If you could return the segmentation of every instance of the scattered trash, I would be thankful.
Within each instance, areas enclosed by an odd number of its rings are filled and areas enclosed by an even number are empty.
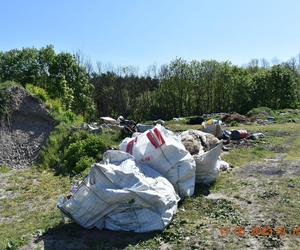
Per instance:
[[[101,117],[105,124],[100,126],[95,123],[81,125],[92,132],[100,130],[105,126],[117,126],[124,129],[131,136],[124,139],[119,146],[120,151],[116,150],[110,150],[103,154],[103,162],[93,164],[86,178],[72,187],[70,195],[59,199],[57,206],[63,213],[85,228],[91,228],[96,227],[100,229],[104,228],[121,231],[147,232],[164,229],[171,221],[177,209],[177,204],[180,198],[193,195],[196,182],[207,187],[216,180],[220,171],[228,171],[232,168],[228,163],[220,159],[222,149],[228,151],[227,147],[223,146],[223,141],[241,144],[248,139],[257,140],[265,135],[261,133],[249,133],[245,130],[236,130],[230,131],[221,129],[222,121],[213,119],[203,122],[203,117],[195,117],[194,120],[189,120],[189,124],[197,124],[201,122],[204,131],[196,130],[188,130],[176,135],[162,126],[164,120],[158,120],[153,122],[156,126],[137,123],[131,120],[127,120],[122,115],[116,120],[109,117]],[[236,117],[242,118],[236,113]]]
[[[136,129],[137,127],[137,132],[143,133],[144,132],[153,128],[155,126],[151,125],[139,124],[137,124]]]
[[[110,117],[100,117],[100,118],[104,123],[109,124],[117,125],[117,121],[114,119]]]
[[[222,121],[220,120],[211,119],[207,121],[202,123],[203,129],[204,132],[212,134],[216,137],[219,138],[221,138],[223,134],[222,127],[221,128]]]
[[[248,134],[249,133],[245,130],[233,130],[235,131],[231,131],[230,138],[232,140],[240,140],[246,138],[247,138]]]
[[[195,160],[196,164],[196,183],[200,183],[206,185],[216,180],[218,175],[219,171],[226,170],[230,168],[229,164],[224,161],[219,160],[221,152],[223,146],[220,140],[217,139],[214,135],[197,130],[188,130],[180,133],[180,138],[182,142],[185,146],[187,150],[191,153]]]
[[[90,124],[86,123],[81,124],[80,128],[86,130],[87,130],[92,133],[101,134],[103,129],[102,126],[100,126],[96,123],[95,122]]]
[[[146,164],[167,178],[173,185],[180,197],[190,196],[194,193],[195,179],[195,162],[192,156],[185,148],[178,137],[172,132],[166,129],[160,125],[156,125],[154,128],[143,133],[134,138],[125,138],[119,146],[120,150],[124,151],[133,155],[137,161]]]
[[[222,160],[218,160],[217,163],[217,169],[220,171],[227,171],[231,169],[230,164]]]
[[[194,125],[199,125],[197,124],[201,125],[204,121],[204,118],[201,116],[198,116],[190,118],[188,122],[187,123],[187,124]]]
[[[299,123],[300,121],[300,119],[294,118],[290,119],[287,121],[290,123]]]
[[[256,140],[265,136],[264,135],[263,133],[253,133],[251,134],[246,138],[249,139]]]
[[[125,132],[126,133],[130,135],[131,135],[135,132],[137,132],[137,127],[136,129],[137,123],[135,121],[131,120],[124,119],[124,117],[123,116],[119,116],[117,120],[117,122],[121,127],[122,125],[122,127]]]
[[[173,120],[178,122],[179,121],[185,121],[187,119],[183,118],[179,117],[180,118],[173,118]]]
[[[161,119],[160,119],[153,121],[153,124],[156,125],[156,124],[165,125],[165,121]]]
[[[136,161],[134,157],[124,152],[111,150],[105,153],[103,157],[103,163],[96,163],[92,165],[88,175],[70,198],[60,197],[57,203],[57,207],[66,215],[85,228],[91,228],[96,227],[100,229],[104,228],[119,231],[132,231],[141,233],[159,230],[163,230],[171,221],[173,216],[176,212],[179,198],[170,182],[153,169]]]
[[[246,123],[248,122],[248,118],[246,116],[238,114],[239,113],[233,113],[231,114],[226,114],[221,117],[222,122],[227,123],[237,122],[238,123]]]
[[[225,140],[230,140],[231,135],[231,131],[227,130],[223,130],[222,139]]]

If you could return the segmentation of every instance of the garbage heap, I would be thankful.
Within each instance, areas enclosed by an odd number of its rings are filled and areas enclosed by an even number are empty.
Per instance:
[[[93,164],[88,175],[80,184],[73,187],[70,197],[61,197],[56,206],[67,216],[85,228],[90,228],[94,227],[122,231],[147,232],[157,230],[163,230],[171,221],[177,209],[178,201],[182,198],[192,196],[195,188],[195,183],[202,183],[209,184],[217,178],[220,166],[225,163],[219,160],[222,144],[214,135],[195,130],[189,130],[177,135],[158,124],[154,127],[142,133],[134,133],[132,137],[125,138],[121,143],[118,150],[109,150],[104,154],[102,162]]]

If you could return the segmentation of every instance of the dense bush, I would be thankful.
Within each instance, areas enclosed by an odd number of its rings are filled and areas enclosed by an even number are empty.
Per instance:
[[[50,100],[49,99],[47,92],[42,88],[35,86],[31,84],[26,84],[26,90],[30,92],[31,94],[32,95],[38,98],[42,101],[46,103],[46,102]]]
[[[101,137],[96,135],[90,135],[82,132],[76,135],[76,141],[66,146],[64,150],[63,160],[64,164],[63,164],[66,171],[72,173],[78,173],[84,170],[97,160],[99,160],[102,154],[106,149],[106,147]],[[73,135],[71,135],[68,142],[74,141]]]
[[[90,166],[93,163],[100,160],[103,152],[107,150],[108,146],[113,142],[109,141],[106,141],[104,137],[100,135],[91,134],[84,130],[79,129],[71,128],[65,125],[59,125],[51,134],[47,145],[42,151],[40,155],[40,160],[41,166],[53,168],[58,173],[63,174],[74,175],[80,173]]]
[[[250,116],[258,116],[260,118],[264,119],[268,117],[269,116],[276,116],[276,113],[271,109],[267,107],[260,107],[258,108],[254,108],[249,111],[248,111],[247,115]]]
[[[42,100],[49,110],[51,115],[60,123],[51,134],[47,143],[40,154],[40,162],[43,167],[49,167],[55,169],[56,172],[62,174],[74,175],[80,173],[89,167],[93,163],[101,158],[101,154],[106,150],[106,145],[104,142],[102,137],[98,135],[90,134],[87,131],[76,128],[83,122],[83,118],[69,110],[63,105],[59,99],[51,99],[45,90],[31,84],[27,84],[26,89],[34,96]]]

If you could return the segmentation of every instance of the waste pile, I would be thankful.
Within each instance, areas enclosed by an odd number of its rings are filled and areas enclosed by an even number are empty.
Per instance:
[[[230,123],[234,122],[241,123],[247,123],[249,122],[249,118],[245,116],[238,113],[232,113],[230,114],[225,114],[221,116],[221,121],[225,123]]]
[[[129,154],[121,151],[111,150],[104,154],[102,163],[96,163],[92,165],[89,174],[79,186],[73,189],[73,194],[69,199],[62,197],[59,200],[57,206],[63,213],[85,228],[91,228],[96,227],[100,229],[104,228],[112,230],[122,231],[147,232],[157,230],[163,230],[170,222],[177,209],[177,205],[179,198],[170,182],[156,171],[146,165],[137,162],[135,158]]]
[[[192,156],[185,148],[178,137],[172,132],[166,129],[160,125],[156,125],[154,128],[140,134],[133,138],[125,138],[119,146],[120,150],[132,154],[137,161],[145,164],[157,171],[169,180],[173,185],[177,193],[182,197],[192,195],[194,191],[195,181],[195,162]]]
[[[222,139],[226,141],[227,144],[230,140],[236,140],[234,141],[245,139],[250,139],[255,140],[264,137],[264,133],[250,133],[243,129],[235,130],[230,131],[230,130],[223,129],[221,120],[214,119],[210,119],[202,123],[203,131],[212,134],[219,139]]]
[[[93,164],[89,173],[82,183],[72,188],[71,196],[60,198],[57,205],[61,212],[85,228],[104,228],[115,230],[142,232],[147,232],[155,230],[163,230],[171,221],[177,209],[177,202],[182,198],[193,195],[196,183],[211,183],[217,178],[219,170],[229,165],[219,159],[223,143],[211,134],[195,130],[189,130],[178,135],[158,124],[142,133],[136,132],[130,137],[125,138],[121,143],[118,150],[109,150],[104,154],[102,162]]]
[[[222,142],[213,135],[212,134],[197,130],[188,130],[180,133],[180,138],[185,147],[192,155],[195,161],[196,165],[196,183],[209,184],[216,180],[220,170],[225,170],[229,169],[229,164],[223,161],[221,161],[220,156],[222,149]]]

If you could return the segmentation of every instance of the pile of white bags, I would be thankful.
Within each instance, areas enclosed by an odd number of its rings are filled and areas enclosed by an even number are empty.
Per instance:
[[[195,169],[196,167],[194,158],[191,155],[185,148],[180,139],[170,131],[158,124],[152,129],[140,134],[133,138],[125,138],[119,146],[120,150],[124,151],[133,155],[138,162],[143,163],[154,169],[168,179],[173,185],[180,197],[190,196],[194,194],[195,180]]]
[[[228,168],[227,163],[219,160],[222,146],[219,140],[210,134],[195,130],[188,130],[178,136],[160,125],[156,125],[155,127],[143,133],[135,133],[134,137],[124,139],[120,145],[120,150],[110,150],[103,154],[103,163],[96,163],[91,166],[90,172],[70,198],[61,197],[56,206],[65,214],[83,227],[88,228],[96,227],[100,229],[104,228],[112,230],[121,231],[147,232],[157,230],[163,230],[171,221],[177,209],[177,204],[181,197],[190,196],[194,193],[195,182],[208,184],[216,179],[220,168]],[[187,149],[194,152],[192,156]]]
[[[136,162],[134,157],[124,152],[110,150],[105,153],[103,157],[104,163],[99,163],[93,164],[88,175],[70,199],[61,198],[57,205],[60,210],[69,217],[82,226],[86,228],[91,228],[96,227],[100,229],[105,228],[115,230],[141,232],[147,232],[155,230],[162,230],[170,223],[172,218],[176,211],[179,198],[170,182],[153,169],[145,165]]]

